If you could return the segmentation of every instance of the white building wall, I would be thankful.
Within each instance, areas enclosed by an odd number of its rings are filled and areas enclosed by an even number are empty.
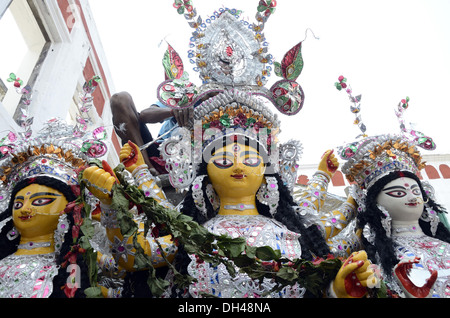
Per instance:
[[[14,0],[8,8],[19,26],[20,30],[28,45],[29,51],[18,70],[6,70],[15,73],[23,79],[25,86],[30,78],[34,76],[32,101],[28,109],[28,116],[33,117],[32,131],[38,131],[48,119],[56,117],[64,119],[73,125],[77,111],[77,98],[85,81],[89,79],[86,74],[97,75],[101,77],[101,81],[94,94],[101,94],[95,106],[89,114],[93,124],[88,128],[93,129],[103,125],[111,138],[106,141],[109,150],[106,160],[113,165],[118,165],[118,151],[120,147],[118,139],[113,130],[111,111],[109,105],[110,92],[114,91],[112,79],[98,33],[87,0]],[[8,85],[11,90],[0,105],[1,114],[0,119],[1,130],[19,130],[13,119],[20,97],[15,91],[13,87]],[[42,50],[43,41],[34,46],[30,44],[32,39],[37,37],[36,32],[41,32],[40,39],[45,38],[44,50]],[[2,69],[2,76],[6,72]],[[42,59],[36,64],[38,58]]]

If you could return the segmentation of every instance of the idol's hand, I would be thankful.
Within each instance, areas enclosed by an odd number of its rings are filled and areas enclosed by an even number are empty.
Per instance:
[[[375,277],[373,269],[369,267],[370,262],[365,251],[359,251],[351,254],[344,263],[332,284],[333,291],[338,298],[359,298],[364,297],[367,293],[367,287],[371,287],[377,285],[377,278]]]
[[[327,150],[322,156],[321,160],[319,164],[318,170],[323,172],[327,174],[331,179],[337,170],[339,166],[339,163],[337,159],[334,154],[333,155],[334,150]]]
[[[426,281],[426,282],[423,286],[419,287],[414,284],[410,279],[408,275],[411,269],[413,264],[419,262],[420,258],[416,257],[412,259],[405,258],[394,267],[394,275],[408,298],[426,298],[431,296],[431,290],[437,278],[438,274],[436,270],[432,272],[430,277]]]
[[[104,204],[109,205],[111,204],[112,195],[111,191],[114,183],[118,182],[112,170],[108,164],[104,160],[102,163],[105,169],[102,169],[96,166],[91,166],[84,170],[83,175],[83,179],[86,181],[89,191],[96,197]]]
[[[144,158],[143,158],[142,154],[137,145],[130,141],[128,141],[128,143],[124,145],[123,146],[120,151],[119,157],[121,162],[122,162],[127,170],[132,173],[137,167],[145,164]]]

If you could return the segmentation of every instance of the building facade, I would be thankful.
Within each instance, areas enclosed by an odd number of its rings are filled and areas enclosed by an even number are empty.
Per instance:
[[[101,80],[93,94],[93,106],[88,113],[92,127],[104,126],[108,134],[107,145],[110,149],[107,160],[114,164],[118,163],[118,152],[120,148],[120,142],[113,129],[109,100],[114,88],[102,46],[88,2],[81,0],[50,0],[46,1],[30,0],[1,0],[0,5],[0,30],[3,45],[9,49],[0,51],[0,125],[2,133],[8,130],[21,131],[19,125],[24,106],[20,102],[21,97],[11,83],[7,81],[9,74],[13,73],[23,81],[24,85],[29,85],[32,89],[32,98],[28,108],[29,116],[33,118],[32,131],[38,131],[46,121],[52,118],[61,118],[74,125],[79,112],[79,107],[83,84],[95,76],[99,76]]]

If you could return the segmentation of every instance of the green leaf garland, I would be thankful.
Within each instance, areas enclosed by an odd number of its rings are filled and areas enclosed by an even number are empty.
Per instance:
[[[133,237],[135,251],[135,269],[140,270],[146,270],[150,273],[147,282],[154,296],[161,296],[169,284],[166,280],[157,277],[149,256],[145,254],[143,249],[137,242],[138,225],[129,211],[130,202],[138,207],[146,216],[144,236],[152,225],[172,235],[174,243],[181,245],[187,253],[195,255],[201,261],[209,262],[213,266],[224,264],[232,277],[236,274],[236,269],[247,274],[254,279],[270,278],[277,283],[274,291],[282,290],[286,286],[297,283],[317,297],[321,297],[324,291],[334,279],[343,263],[341,259],[330,257],[325,260],[308,261],[303,259],[292,260],[281,257],[281,252],[268,246],[256,247],[247,245],[245,238],[234,238],[224,235],[215,235],[189,217],[175,210],[164,207],[152,198],[145,196],[143,192],[134,185],[128,184],[124,176],[124,166],[120,164],[114,170],[120,182],[113,186],[113,195],[111,207],[117,211],[117,218],[124,236]],[[186,288],[195,280],[191,276],[182,274],[166,259],[167,264],[172,270],[174,274],[174,283],[180,288]],[[86,228],[87,233],[92,233]]]

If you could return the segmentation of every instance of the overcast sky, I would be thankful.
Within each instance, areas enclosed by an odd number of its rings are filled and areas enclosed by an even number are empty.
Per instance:
[[[450,154],[449,130],[450,104],[447,93],[450,87],[450,0],[385,0],[375,1],[353,0],[319,0],[309,1],[279,0],[276,11],[266,24],[264,33],[270,45],[269,50],[279,62],[289,49],[305,38],[305,32],[309,27],[318,39],[309,34],[303,44],[304,69],[297,80],[304,90],[305,102],[302,110],[296,115],[291,117],[280,114],[282,122],[281,140],[298,139],[303,143],[303,163],[316,163],[324,151],[355,139],[360,130],[353,124],[354,116],[349,110],[350,103],[346,94],[335,89],[334,84],[340,74],[346,76],[355,95],[362,94],[361,116],[369,134],[399,132],[399,126],[394,110],[400,100],[407,96],[411,99],[404,119],[418,130],[432,137],[438,145],[435,153]],[[181,56],[193,82],[199,84],[198,74],[192,70],[187,57],[190,30],[186,21],[172,6],[173,1],[115,0],[89,0],[107,57],[116,91],[130,91],[139,110],[146,107],[156,99],[156,86],[164,80],[161,61],[166,44],[159,46],[162,39],[166,39]],[[236,8],[244,11],[243,16],[250,22],[254,22],[258,1],[194,0],[193,4],[204,19],[221,7]],[[280,78],[273,73],[267,87]],[[152,130],[157,132],[157,125]]]
[[[289,49],[305,38],[305,31],[309,28],[315,33],[316,39],[309,33],[302,47],[304,68],[297,80],[304,90],[305,102],[302,110],[296,115],[291,117],[280,114],[282,122],[281,140],[298,139],[303,145],[302,162],[306,164],[317,162],[324,151],[354,140],[360,130],[353,124],[354,116],[349,110],[350,103],[346,94],[335,89],[334,84],[340,74],[346,76],[355,95],[362,94],[361,115],[368,134],[399,133],[399,126],[394,110],[399,101],[407,96],[411,99],[405,117],[407,123],[412,123],[414,128],[432,137],[438,146],[434,153],[450,154],[449,132],[450,106],[449,98],[450,82],[450,0],[381,0],[377,1],[355,0],[278,0],[277,10],[266,23],[264,33],[270,45],[268,50],[278,62]],[[90,4],[102,42],[113,79],[113,91],[130,91],[139,110],[147,107],[156,100],[156,88],[164,79],[161,60],[167,44],[159,45],[165,38],[182,57],[186,70],[195,84],[201,84],[197,74],[193,71],[187,57],[188,44],[191,30],[183,16],[179,15],[173,7],[172,0],[157,1],[139,0],[89,0]],[[194,0],[193,3],[201,17],[206,18],[222,7],[234,8],[245,11],[241,16],[254,23],[258,0]],[[280,79],[273,73],[267,87]],[[159,126],[151,126],[152,133],[157,134]]]

